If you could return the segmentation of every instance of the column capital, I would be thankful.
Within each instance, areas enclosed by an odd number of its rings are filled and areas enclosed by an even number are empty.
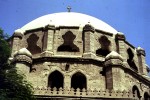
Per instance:
[[[143,48],[139,47],[135,50],[137,51],[137,55],[141,55],[146,56],[145,50]]]
[[[13,35],[13,37],[17,37],[21,39],[22,39],[23,35],[23,33],[21,29],[17,29],[17,31],[16,29]]]
[[[90,31],[90,32],[94,33],[95,30],[93,26],[88,23],[89,24],[86,24],[83,28],[84,32]]]
[[[125,35],[123,33],[119,32],[118,32],[115,37],[117,40],[126,40]]]

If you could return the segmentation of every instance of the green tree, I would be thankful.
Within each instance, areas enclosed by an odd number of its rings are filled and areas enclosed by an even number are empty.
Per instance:
[[[16,69],[14,65],[9,63],[8,62],[9,56],[10,58],[11,50],[6,39],[8,39],[8,36],[5,34],[4,33],[2,29],[0,27],[0,100],[33,100],[34,98],[32,88],[32,86],[25,80],[23,75],[18,74]]]

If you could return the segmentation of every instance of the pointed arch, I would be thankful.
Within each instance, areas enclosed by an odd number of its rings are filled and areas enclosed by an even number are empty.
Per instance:
[[[144,100],[149,100],[150,98],[150,96],[147,91],[146,93],[145,91],[144,96]]]
[[[62,37],[64,41],[64,43],[58,47],[57,51],[61,51],[74,52],[79,52],[79,49],[73,42],[76,37],[71,31],[66,32],[63,36],[62,34]]]
[[[74,74],[73,75],[71,78],[71,88],[77,89],[77,88],[81,89],[85,88],[86,90],[87,86],[87,80],[85,75],[80,72],[77,72]]]
[[[140,92],[137,86],[135,84],[132,88],[132,93],[137,97],[140,99],[141,97]]]
[[[110,48],[111,43],[106,36],[102,35],[104,36],[102,36],[99,38],[99,42],[101,46],[102,47],[96,50],[96,54],[99,56],[105,56],[109,54],[110,52],[109,46]]]
[[[138,71],[138,69],[133,59],[134,58],[134,54],[130,48],[128,48],[127,51],[128,57],[127,61],[130,67],[136,71]]]
[[[48,80],[48,87],[54,88],[55,86],[57,89],[61,87],[63,88],[64,78],[62,74],[61,72],[60,74],[60,72],[56,70],[56,71],[53,72],[49,75]]]

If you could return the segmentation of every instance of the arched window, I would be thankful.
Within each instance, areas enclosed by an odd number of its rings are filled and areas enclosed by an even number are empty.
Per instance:
[[[144,100],[150,100],[150,97],[146,91],[144,94]]]
[[[86,78],[85,75],[79,72],[78,72],[74,74],[71,79],[71,87],[75,89],[79,88],[80,89],[86,88],[85,89],[87,88]]]
[[[129,49],[131,48],[127,49],[128,57],[127,61],[130,67],[135,70],[138,71],[138,69],[133,59],[134,57],[134,55],[131,49]]]
[[[137,97],[140,99],[141,98],[139,90],[137,87],[137,86],[134,85],[132,89],[132,91],[136,98]]]
[[[70,31],[69,31],[65,33],[62,37],[64,41],[64,43],[58,47],[57,51],[61,51],[74,52],[79,52],[79,49],[73,42],[76,36]]]
[[[63,88],[64,78],[62,74],[58,71],[55,71],[51,73],[48,78],[48,87],[54,88],[55,86],[57,89],[61,87]]]
[[[41,53],[41,49],[38,45],[37,47],[37,42],[39,39],[39,37],[37,35],[33,34],[32,35],[31,34],[27,40],[28,45],[27,49],[33,54]]]
[[[102,47],[96,50],[96,54],[99,56],[105,56],[109,54],[110,52],[109,47],[111,42],[110,42],[106,36],[101,36],[101,38],[99,38],[99,42],[101,46]]]

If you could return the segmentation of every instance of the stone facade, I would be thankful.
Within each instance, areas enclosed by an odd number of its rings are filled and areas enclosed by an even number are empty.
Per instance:
[[[70,100],[79,99],[100,99],[134,100],[140,99],[141,100],[144,98],[147,100],[150,98],[150,79],[148,76],[148,68],[145,63],[145,51],[141,47],[136,48],[126,41],[125,36],[121,33],[114,34],[100,29],[96,29],[88,22],[84,27],[76,26],[65,26],[45,25],[45,27],[40,27],[35,29],[25,30],[23,33],[21,30],[17,30],[12,37],[12,55],[13,61],[18,69],[22,73],[26,75],[26,79],[33,85],[35,93],[38,99],[61,99],[65,100],[72,99]]]

